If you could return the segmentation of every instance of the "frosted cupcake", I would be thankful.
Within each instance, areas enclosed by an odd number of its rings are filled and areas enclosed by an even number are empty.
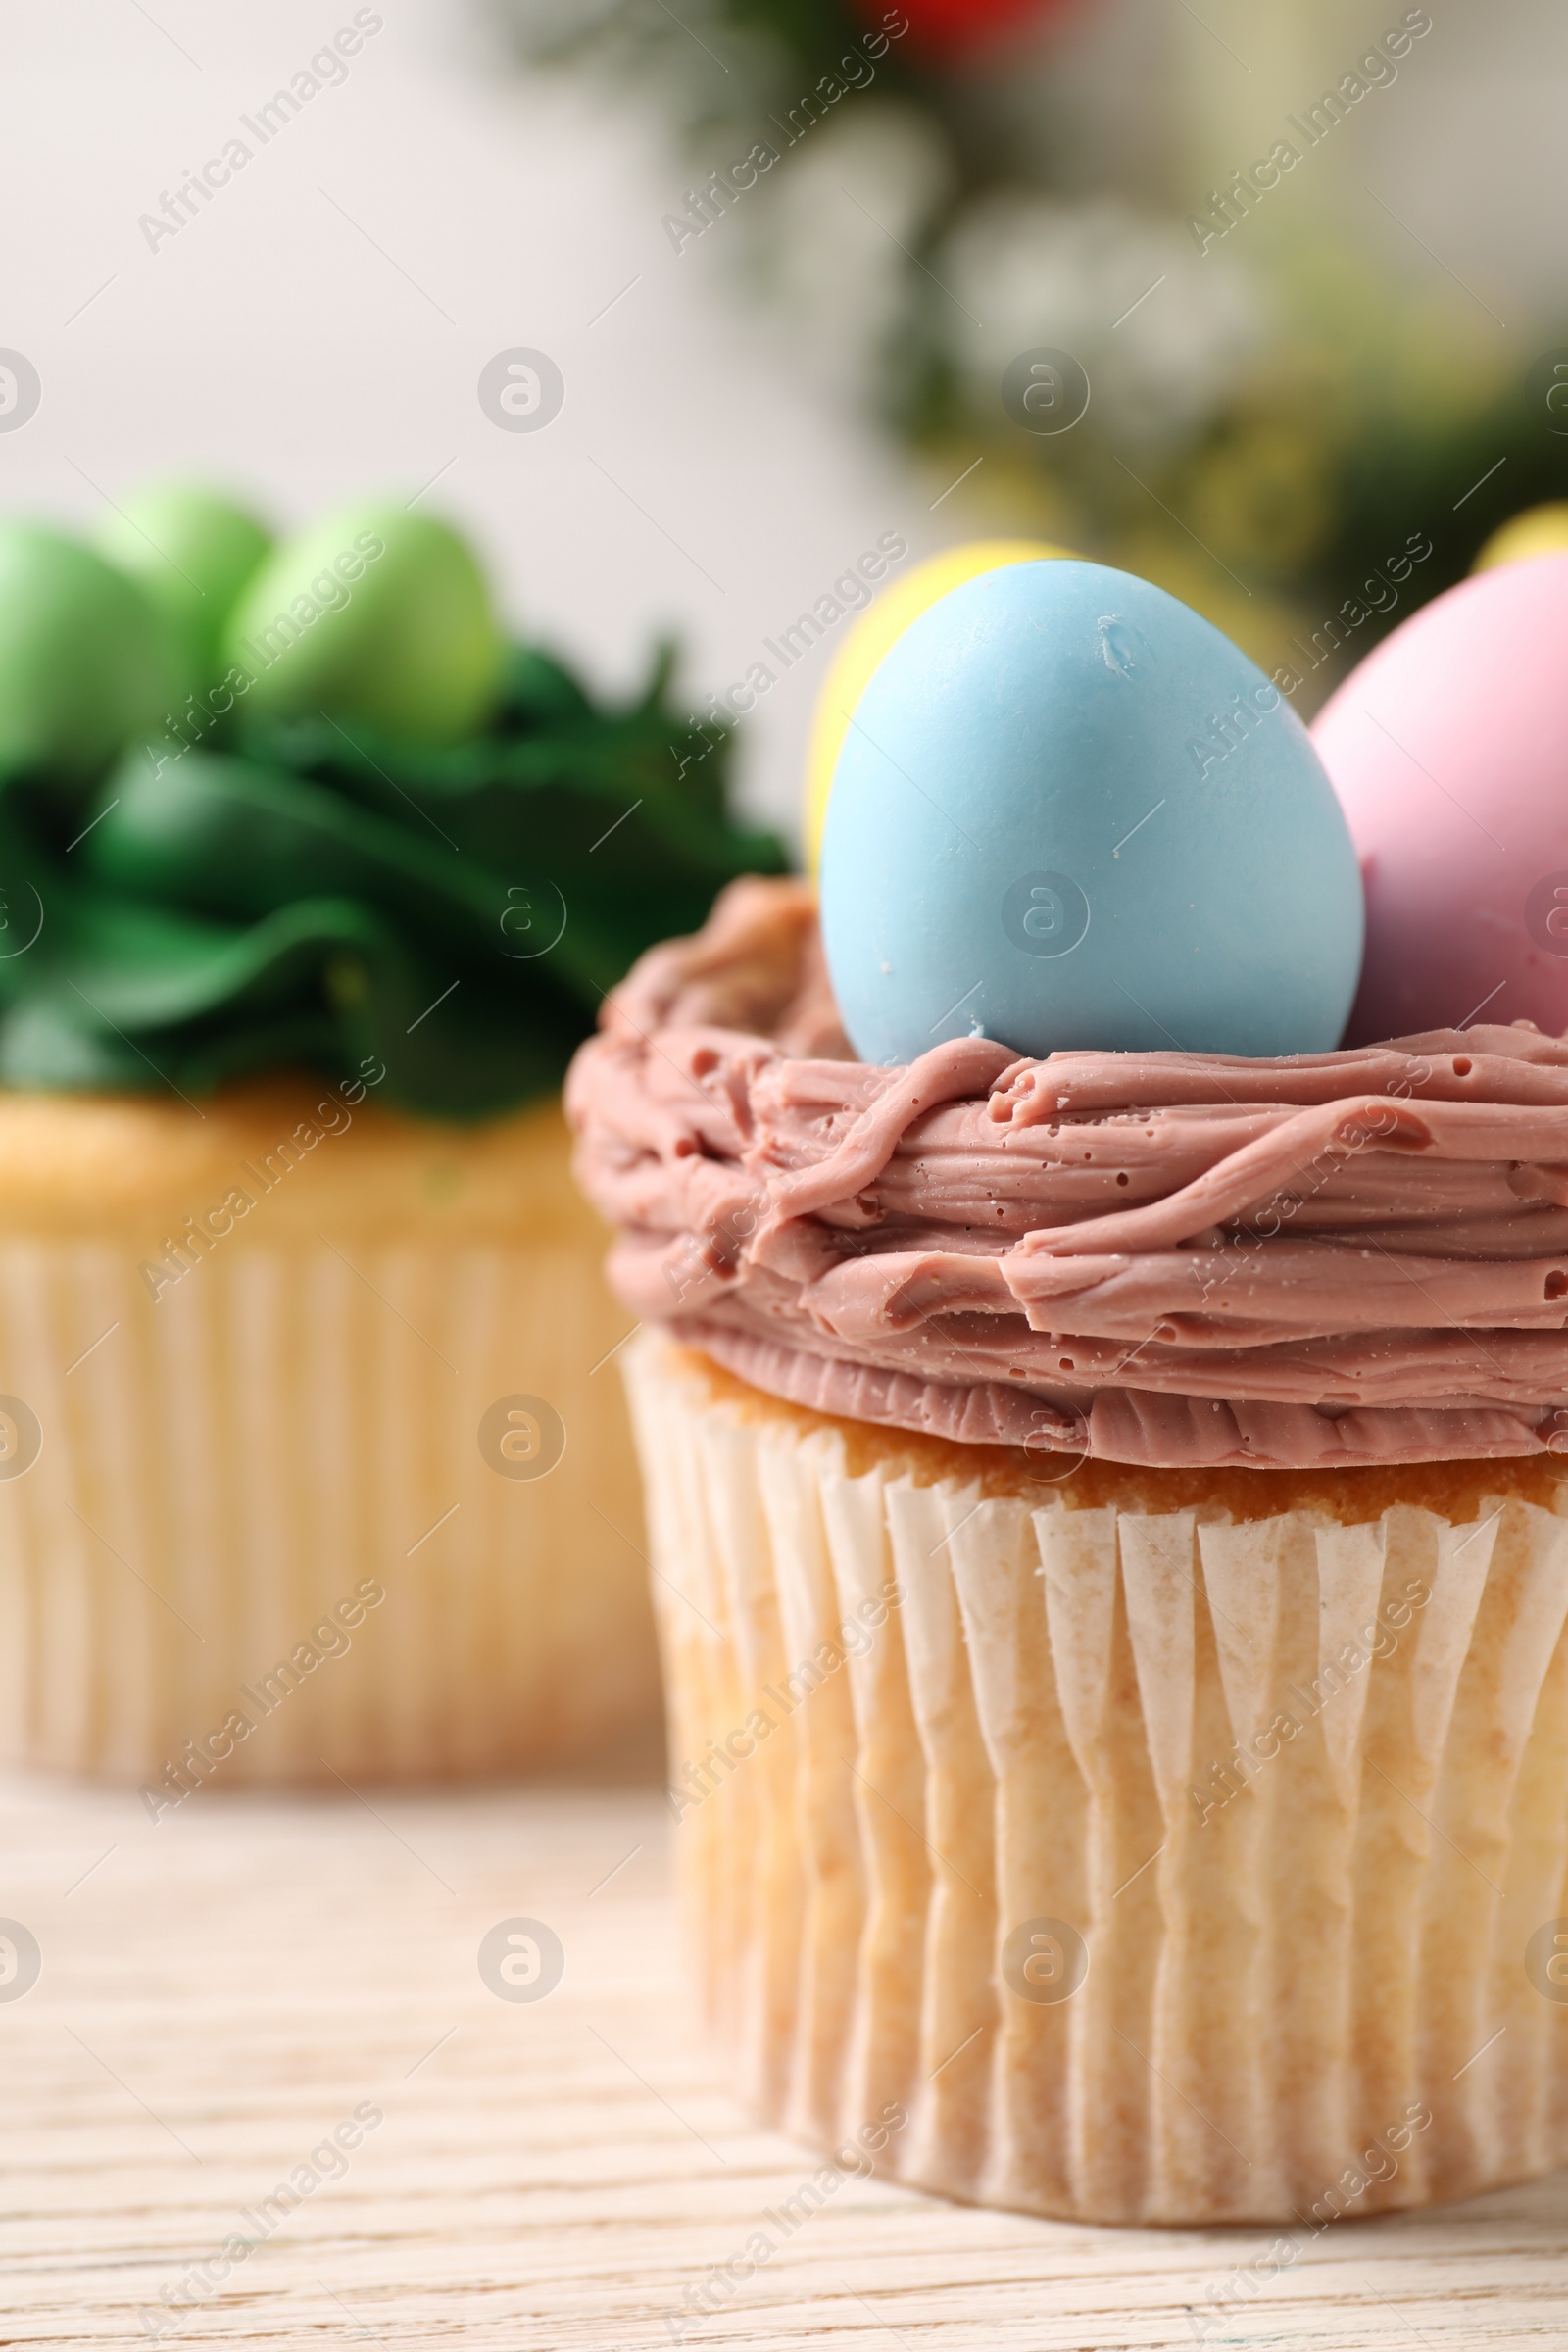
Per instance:
[[[547,655],[501,645],[472,558],[452,533],[394,505],[355,510],[268,558],[266,535],[212,499],[178,493],[137,507],[164,636],[125,578],[48,533],[0,534],[0,1754],[135,1780],[155,1820],[214,1784],[489,1772],[638,1752],[658,1721],[658,1684],[635,1469],[611,1359],[630,1321],[602,1285],[603,1230],[572,1186],[557,1086],[605,991],[650,935],[644,893],[684,898],[692,921],[756,844],[726,827],[715,770],[677,783],[662,667],[641,707],[606,712]],[[160,649],[185,691],[145,711],[124,699]],[[151,740],[104,777],[105,747],[132,724]],[[225,637],[220,652],[195,598],[205,577]],[[50,626],[25,662],[9,659],[41,611]]]
[[[697,938],[653,951],[612,1001],[567,1086],[582,1182],[618,1232],[610,1277],[647,1328],[628,1354],[670,1697],[671,1804],[692,1930],[710,2008],[762,2113],[828,2146],[897,2102],[910,2118],[882,2160],[899,2179],[966,2199],[1108,2222],[1303,2224],[1468,2194],[1568,2160],[1568,2058],[1560,2011],[1568,1829],[1568,1533],[1558,1481],[1568,1356],[1568,1047],[1523,1023],[1296,1054],[1067,1047],[1044,1056],[966,1033],[879,1066],[851,1053],[826,983],[812,897],[802,885],[737,884]],[[1071,867],[1054,841],[1017,847],[1012,871]],[[1116,879],[1091,872],[1085,894],[1108,925]]]

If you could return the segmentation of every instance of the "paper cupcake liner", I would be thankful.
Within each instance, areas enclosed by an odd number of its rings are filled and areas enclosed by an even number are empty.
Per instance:
[[[645,1594],[636,1473],[612,1368],[590,1375],[626,1327],[599,1281],[599,1236],[506,1246],[339,1227],[333,1239],[292,1233],[264,1248],[235,1235],[154,1299],[131,1247],[54,1236],[0,1243],[0,1751],[9,1760],[104,1772],[143,1784],[156,1818],[206,1785],[484,1773],[623,1748],[658,1724],[657,1658]]]
[[[1059,1487],[1011,1495],[998,1473],[951,1474],[954,1449],[879,1440],[761,1397],[662,1336],[640,1338],[625,1364],[646,1480],[671,1722],[671,1806],[688,1916],[710,2010],[764,2116],[829,2147],[895,2106],[908,2115],[880,2161],[894,2177],[952,2196],[1054,2216],[1122,2223],[1292,2222],[1312,2232],[1337,2218],[1472,2194],[1568,2162],[1568,1519],[1518,1497],[1493,1496],[1458,1526],[1422,1504],[1423,1472],[1400,1473],[1410,1494],[1361,1525],[1303,1508],[1235,1524],[1224,1507],[1075,1509]]]

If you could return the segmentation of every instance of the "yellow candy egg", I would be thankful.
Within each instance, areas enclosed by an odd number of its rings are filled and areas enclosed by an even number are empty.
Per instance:
[[[1492,567],[1568,550],[1568,501],[1552,501],[1525,510],[1497,529],[1485,543],[1472,564],[1472,571],[1479,572]]]
[[[872,675],[895,643],[920,614],[950,590],[978,575],[1012,564],[1067,556],[1071,551],[1047,543],[1020,539],[991,539],[960,544],[927,560],[883,590],[841,645],[826,678],[816,707],[807,758],[805,823],[807,862],[811,873],[816,871],[832,780],[854,710]]]

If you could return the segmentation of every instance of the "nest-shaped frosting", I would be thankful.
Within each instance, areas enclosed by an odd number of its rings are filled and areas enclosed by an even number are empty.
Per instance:
[[[971,1441],[1152,1465],[1314,1467],[1568,1452],[1568,1046],[1524,1024],[1434,1032],[1369,1048],[1275,1060],[1173,1053],[1061,1052],[1036,1062],[978,1035],[938,1045],[904,1069],[857,1063],[839,1030],[805,884],[745,880],[724,892],[704,931],[648,953],[606,1005],[600,1035],[579,1050],[566,1089],[582,1185],[618,1231],[609,1274],[634,1314],[671,1322],[748,1381],[817,1410]]]

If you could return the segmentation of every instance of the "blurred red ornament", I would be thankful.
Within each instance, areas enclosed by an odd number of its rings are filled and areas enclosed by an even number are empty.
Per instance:
[[[956,58],[985,47],[1010,30],[1065,13],[1074,0],[899,0],[900,11],[907,18],[911,42],[926,54]],[[880,29],[886,25],[889,12],[881,0],[857,0],[861,13]]]

